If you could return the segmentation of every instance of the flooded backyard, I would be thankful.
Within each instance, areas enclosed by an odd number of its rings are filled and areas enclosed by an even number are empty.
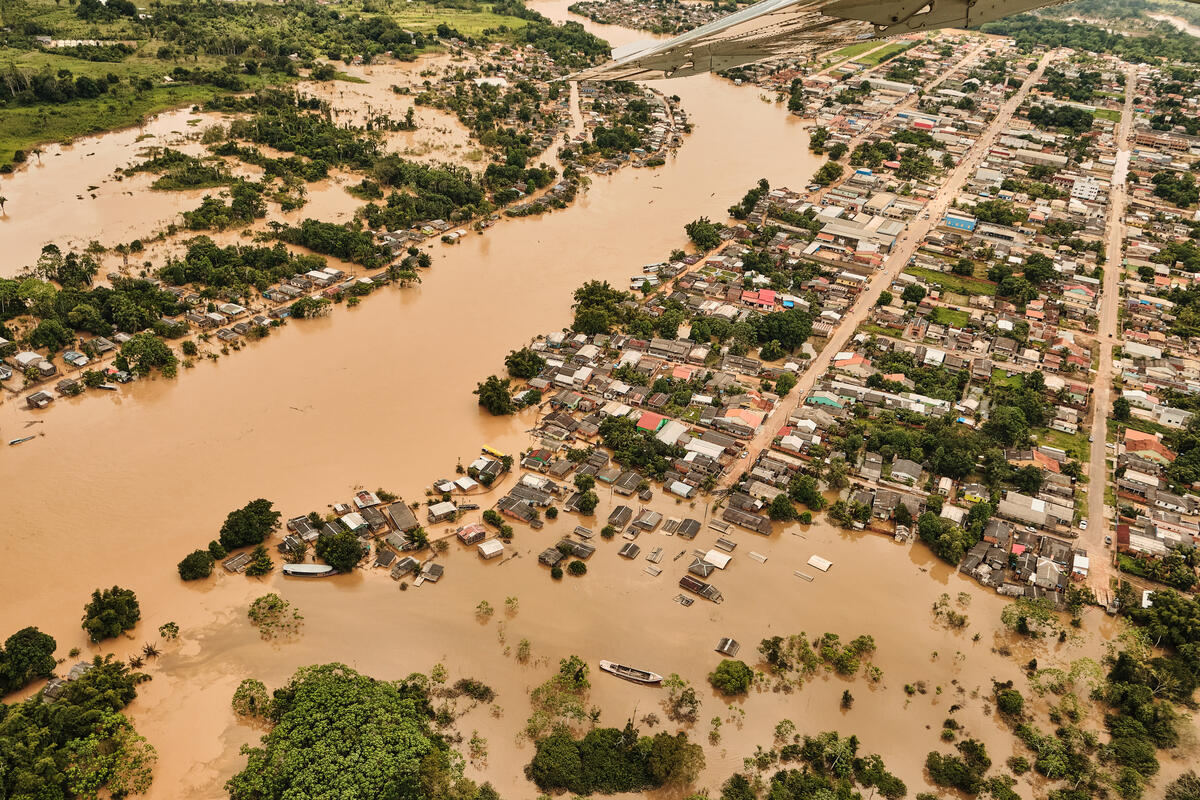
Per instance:
[[[922,790],[921,766],[953,704],[967,732],[985,741],[997,763],[1011,754],[1011,736],[988,714],[991,680],[1018,679],[1024,660],[1099,656],[1112,622],[1090,614],[1079,636],[1029,653],[997,631],[1003,601],[953,573],[919,546],[908,549],[875,534],[847,534],[826,525],[793,526],[767,539],[742,531],[734,563],[714,580],[727,601],[677,605],[678,552],[710,548],[716,533],[706,528],[693,543],[651,532],[638,540],[644,550],[665,547],[664,574],[654,578],[615,554],[620,542],[600,543],[586,577],[553,582],[535,556],[580,522],[570,513],[538,532],[519,525],[510,561],[481,563],[472,550],[451,545],[442,582],[403,592],[380,570],[319,581],[223,575],[197,585],[180,582],[175,564],[214,537],[227,512],[257,497],[269,498],[286,518],[347,500],[353,489],[382,487],[411,501],[424,499],[423,487],[473,459],[484,444],[512,453],[525,448],[536,411],[496,419],[480,411],[470,390],[487,375],[503,371],[503,355],[537,335],[569,325],[572,290],[591,278],[619,284],[684,243],[683,225],[703,214],[717,220],[761,176],[776,186],[802,186],[817,167],[802,122],[746,89],[707,75],[655,85],[680,99],[696,129],[664,167],[598,176],[570,208],[545,216],[506,221],[453,247],[438,247],[419,287],[390,287],[323,319],[293,322],[226,359],[107,393],[57,401],[48,413],[29,412],[10,394],[0,405],[0,436],[40,436],[0,453],[0,472],[9,520],[0,548],[6,574],[0,634],[33,624],[56,637],[60,650],[123,654],[141,646],[162,623],[175,620],[183,633],[148,670],[154,676],[128,711],[161,755],[151,798],[219,798],[224,781],[244,763],[237,749],[261,733],[234,718],[229,701],[240,679],[253,675],[275,688],[300,665],[337,660],[379,678],[399,678],[442,661],[453,679],[472,675],[497,689],[501,716],[476,708],[458,726],[468,738],[474,728],[489,740],[488,768],[470,765],[468,775],[492,782],[507,799],[535,796],[522,771],[533,750],[514,736],[528,715],[527,690],[545,679],[560,658],[575,652],[593,665],[591,700],[609,726],[661,710],[662,693],[603,676],[593,666],[604,657],[690,678],[705,699],[693,738],[705,742],[711,716],[731,717],[726,702],[710,693],[705,677],[721,657],[712,651],[721,636],[738,638],[749,663],[761,638],[795,633],[875,636],[883,683],[820,678],[794,695],[750,692],[712,747],[701,785],[716,788],[787,717],[805,734],[832,729],[855,734],[916,792]],[[0,184],[10,203],[0,231],[7,250],[0,274],[15,274],[50,240],[65,246],[129,240],[167,224],[204,193],[150,193],[146,177],[104,182],[142,147],[188,133],[190,110],[163,114],[145,126],[46,150],[40,163]],[[144,619],[131,639],[86,646],[78,620],[91,589],[116,584],[136,590]],[[244,617],[250,600],[276,590],[305,614],[304,632],[293,641],[263,642]],[[391,101],[390,85],[420,65],[363,70],[364,84],[333,87],[359,103]],[[346,219],[357,203],[334,180],[312,191],[298,218]],[[967,629],[952,632],[934,624],[930,608],[941,592],[972,594]],[[470,144],[448,116],[430,134],[450,159]],[[481,624],[472,612],[481,599],[500,610],[509,595],[519,598],[520,612]],[[814,553],[835,563],[810,584],[792,575]],[[586,23],[616,46],[647,37],[643,33]],[[669,516],[703,517],[705,510],[657,497],[653,505]],[[535,660],[523,666],[503,649],[528,637]],[[530,4],[557,21],[566,18],[566,0]],[[598,527],[615,501],[605,493],[593,527]],[[903,686],[924,680],[929,693],[908,697]],[[837,701],[848,687],[856,699],[848,712]],[[752,549],[767,557],[762,565],[744,555]]]

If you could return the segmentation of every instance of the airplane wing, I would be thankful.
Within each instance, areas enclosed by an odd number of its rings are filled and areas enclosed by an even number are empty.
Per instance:
[[[1062,0],[765,0],[671,39],[631,45],[613,50],[613,61],[571,76],[576,80],[645,80],[684,76],[727,69],[777,56],[795,55],[852,41],[879,38],[949,27],[965,28],[1057,3]]]

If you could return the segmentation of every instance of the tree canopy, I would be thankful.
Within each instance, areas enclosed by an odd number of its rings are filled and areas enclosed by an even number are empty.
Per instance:
[[[250,502],[245,506],[229,513],[221,527],[219,537],[220,544],[228,550],[258,544],[265,540],[278,525],[281,514],[273,509],[273,504],[267,500],[260,498]]]
[[[93,643],[115,637],[132,628],[140,620],[140,606],[133,591],[116,586],[109,589],[97,589],[93,591],[91,599],[85,606],[82,626]]]
[[[257,746],[243,748],[247,765],[225,784],[231,800],[312,800],[328,798],[407,800],[448,796],[465,800],[496,799],[490,786],[477,787],[452,769],[455,758],[444,738],[430,731],[431,710],[425,676],[414,675],[403,681],[379,681],[338,663],[301,667],[285,686],[275,691],[270,707],[271,728]]]

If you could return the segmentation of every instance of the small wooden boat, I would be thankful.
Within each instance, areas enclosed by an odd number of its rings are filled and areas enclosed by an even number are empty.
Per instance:
[[[603,671],[624,679],[637,683],[652,685],[661,683],[663,679],[661,675],[651,672],[605,660],[601,660],[598,667]]]
[[[31,436],[27,436],[11,440],[8,443],[10,446],[17,445],[30,440],[37,438],[33,435],[29,435]]]

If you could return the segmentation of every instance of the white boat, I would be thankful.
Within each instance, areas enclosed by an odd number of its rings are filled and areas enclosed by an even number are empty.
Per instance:
[[[282,571],[284,575],[307,577],[321,577],[333,574],[334,570],[332,566],[320,564],[283,564]]]
[[[600,670],[636,683],[649,684],[657,684],[662,682],[663,677],[655,673],[605,660],[600,660],[599,665]]]

